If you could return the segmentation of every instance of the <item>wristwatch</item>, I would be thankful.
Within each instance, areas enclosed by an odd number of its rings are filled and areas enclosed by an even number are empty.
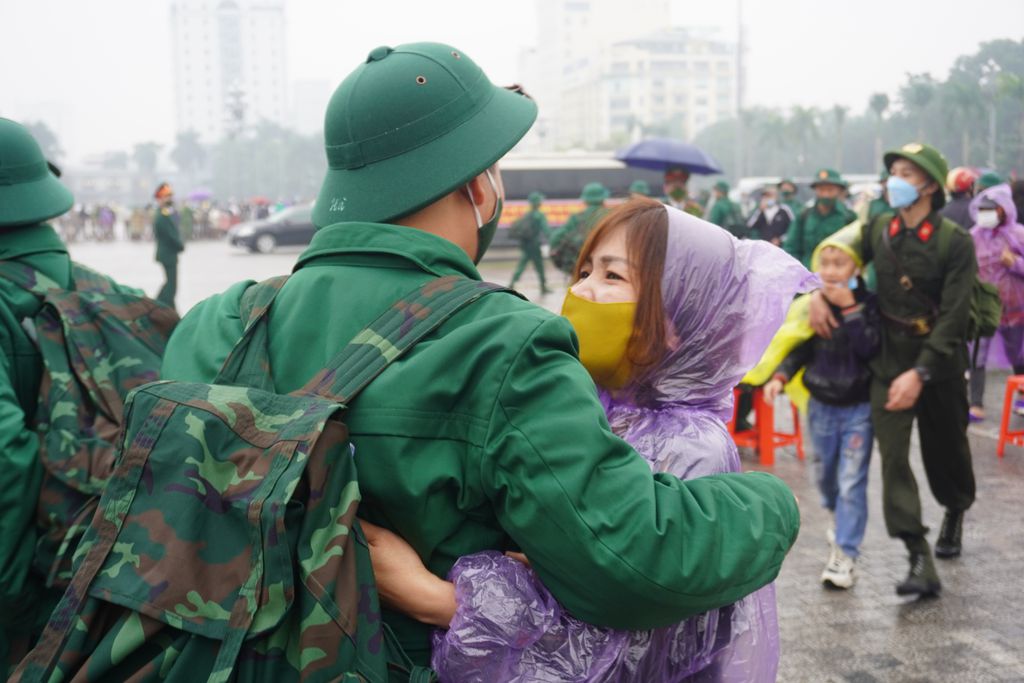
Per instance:
[[[921,382],[927,384],[931,379],[931,373],[927,367],[923,366],[917,366],[912,369],[920,376]]]

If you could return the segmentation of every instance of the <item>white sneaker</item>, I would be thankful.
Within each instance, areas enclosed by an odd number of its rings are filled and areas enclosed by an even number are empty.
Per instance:
[[[822,583],[840,589],[850,589],[856,581],[855,566],[855,560],[847,555],[836,546],[830,554],[829,560],[821,576]]]

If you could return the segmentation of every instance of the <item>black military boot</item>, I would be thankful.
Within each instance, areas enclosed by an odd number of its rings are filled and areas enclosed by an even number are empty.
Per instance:
[[[964,512],[960,510],[947,509],[934,550],[936,558],[948,559],[960,556],[962,548],[962,529]]]
[[[896,593],[901,596],[916,595],[920,597],[933,596],[938,596],[941,586],[930,552],[926,548],[925,552],[910,552],[910,568],[907,578],[896,585]]]

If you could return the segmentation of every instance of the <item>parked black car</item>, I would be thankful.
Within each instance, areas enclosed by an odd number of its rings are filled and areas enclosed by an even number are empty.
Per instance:
[[[294,245],[306,245],[310,243],[315,230],[311,220],[311,203],[287,208],[272,214],[267,218],[238,224],[230,229],[227,236],[229,244],[246,248],[252,252],[271,253],[277,246]]]

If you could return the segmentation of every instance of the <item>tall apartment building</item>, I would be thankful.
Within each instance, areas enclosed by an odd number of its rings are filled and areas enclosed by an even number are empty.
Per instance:
[[[262,120],[284,123],[288,114],[287,99],[285,0],[172,0],[171,15],[177,131],[196,130],[205,143],[213,143],[228,135],[238,133]]]

